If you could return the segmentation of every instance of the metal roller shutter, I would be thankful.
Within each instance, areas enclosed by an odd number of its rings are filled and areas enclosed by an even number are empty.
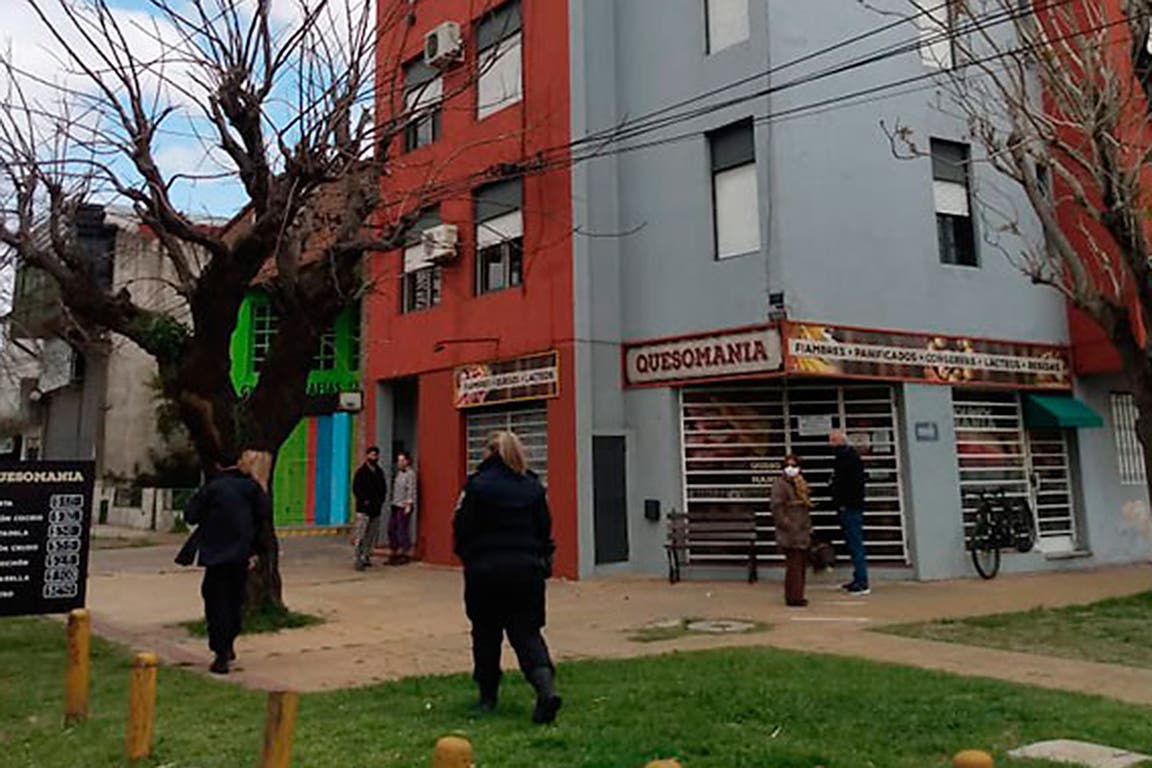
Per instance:
[[[793,452],[802,459],[806,478],[812,487],[814,528],[817,535],[844,547],[835,509],[831,509],[827,488],[831,476],[833,453],[827,442],[829,428],[843,428],[859,449],[868,469],[869,481],[864,533],[870,561],[907,565],[898,421],[893,389],[887,385],[746,384],[683,389],[682,394],[682,440],[686,499],[684,505],[690,518],[729,517],[741,509],[755,515],[758,536],[757,551],[761,561],[779,561],[769,507],[771,488],[786,455]],[[689,562],[701,564],[735,563],[747,556],[739,544],[710,543],[706,546],[689,541]]]
[[[483,458],[483,448],[489,434],[495,431],[509,430],[516,433],[524,444],[529,467],[538,474],[540,480],[546,487],[548,475],[548,429],[547,408],[545,404],[533,404],[528,406],[469,412],[466,418],[468,461],[469,472],[474,471]]]

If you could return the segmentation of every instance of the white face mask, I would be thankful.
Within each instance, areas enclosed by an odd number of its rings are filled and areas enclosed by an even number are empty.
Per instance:
[[[799,477],[800,473],[800,468],[796,466],[786,466],[784,471],[787,476],[791,478]]]

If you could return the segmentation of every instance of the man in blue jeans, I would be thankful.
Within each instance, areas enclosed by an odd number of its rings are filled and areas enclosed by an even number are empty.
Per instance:
[[[842,586],[849,593],[855,595],[869,595],[870,591],[863,534],[863,518],[867,474],[862,459],[841,430],[833,430],[828,438],[835,452],[834,466],[830,490],[834,507],[838,510],[839,519],[853,563],[854,572],[852,581]]]

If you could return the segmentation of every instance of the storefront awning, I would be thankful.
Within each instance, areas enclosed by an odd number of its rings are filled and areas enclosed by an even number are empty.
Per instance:
[[[1085,403],[1069,395],[1026,394],[1024,404],[1025,426],[1043,428],[1093,428],[1102,427],[1104,422],[1101,416]]]

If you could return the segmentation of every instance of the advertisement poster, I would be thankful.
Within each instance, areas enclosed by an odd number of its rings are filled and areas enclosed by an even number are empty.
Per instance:
[[[95,468],[93,462],[1,462],[0,467],[0,616],[64,613],[85,605],[91,517]]]
[[[1063,347],[950,336],[912,334],[804,323],[787,323],[786,328],[787,371],[794,374],[920,381],[955,386],[1009,386],[1017,388],[1066,390],[1072,387],[1069,352]]]
[[[458,367],[454,374],[454,403],[456,408],[463,409],[520,401],[553,398],[559,396],[559,358],[556,350],[545,353],[511,360],[472,364]]]

